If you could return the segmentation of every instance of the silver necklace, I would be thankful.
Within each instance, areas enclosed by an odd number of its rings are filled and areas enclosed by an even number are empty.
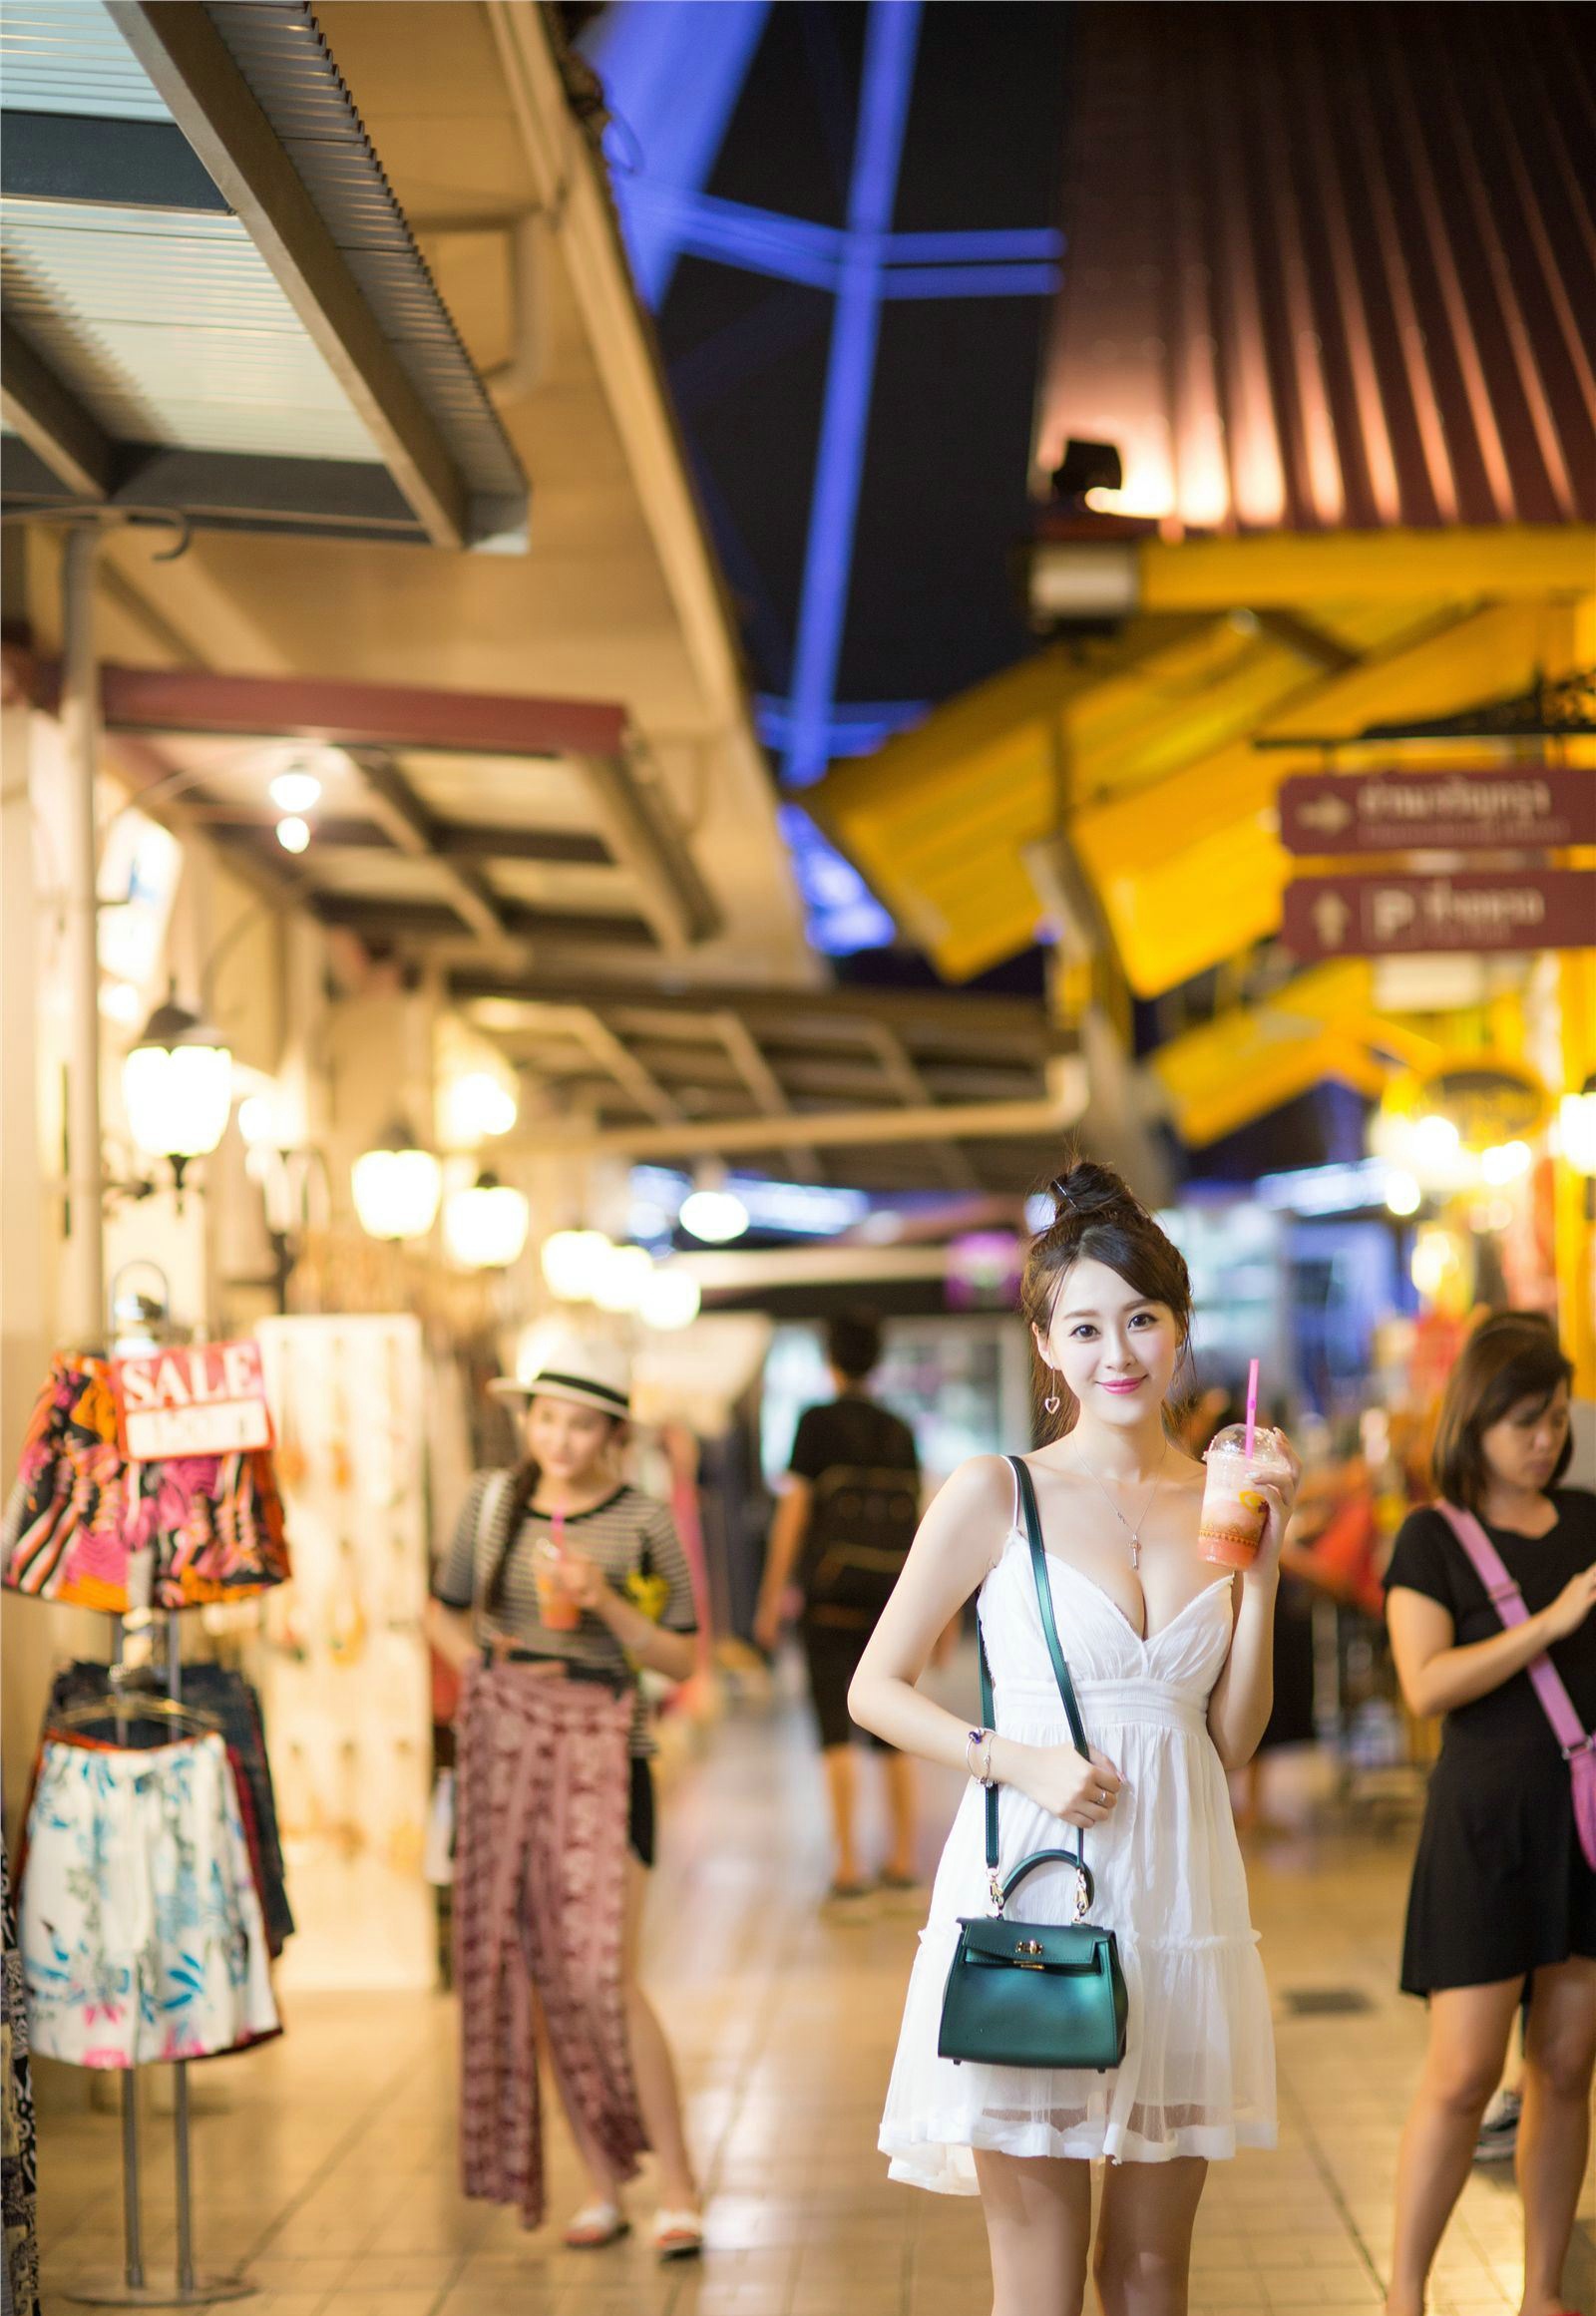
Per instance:
[[[1158,1471],[1146,1501],[1134,1524],[1128,1519],[1110,1493],[1106,1484],[1084,1458],[1080,1459],[1081,1467],[1092,1477],[1116,1518],[1129,1535],[1130,1560],[1133,1570],[1139,1570],[1140,1534],[1162,1481],[1164,1466],[1167,1462],[1168,1444],[1166,1440]]]

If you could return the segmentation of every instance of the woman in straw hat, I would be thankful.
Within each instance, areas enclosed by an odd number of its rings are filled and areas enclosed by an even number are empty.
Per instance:
[[[673,2063],[657,2016],[637,1982],[637,1958],[646,1873],[654,1855],[653,1740],[636,1675],[643,1668],[679,1682],[693,1670],[695,1617],[688,1567],[668,1509],[625,1482],[618,1465],[630,1411],[629,1362],[614,1345],[569,1336],[549,1341],[532,1371],[491,1386],[522,1411],[524,1459],[516,1469],[477,1474],[435,1581],[430,1623],[435,1644],[467,1678],[461,1718],[462,1861],[466,1850],[467,1749],[486,1715],[501,1714],[493,1742],[502,1747],[504,1715],[519,1712],[529,1696],[547,1713],[553,1682],[580,1714],[585,1700],[600,1716],[619,1697],[620,1792],[616,1822],[624,1827],[618,1991],[626,2046],[618,2066],[641,2128],[607,2135],[594,2124],[592,2104],[573,2095],[572,2066],[562,2066],[548,1986],[539,1986],[554,2072],[590,2179],[591,2195],[565,2232],[571,2248],[601,2249],[628,2232],[619,2194],[642,2143],[658,2158],[660,2200],[652,2241],[662,2259],[690,2256],[702,2248],[698,2193],[686,2145]],[[477,2191],[510,2196],[498,2149],[485,2143]],[[529,1781],[547,1774],[548,1744],[537,1738],[525,1753]],[[472,2116],[463,2114],[468,2191],[473,2187]],[[603,1873],[582,1878],[580,1904],[592,1907]],[[481,1872],[493,1875],[492,1843],[510,1836],[491,1828]],[[577,1822],[577,1807],[567,1794],[547,1804]],[[578,2072],[586,2028],[572,2036]],[[541,2209],[541,2189],[526,2189],[528,2208]],[[474,2097],[468,2049],[465,2105]],[[472,1990],[464,1985],[468,2045]],[[529,1825],[546,1807],[541,1795],[529,1813]]]

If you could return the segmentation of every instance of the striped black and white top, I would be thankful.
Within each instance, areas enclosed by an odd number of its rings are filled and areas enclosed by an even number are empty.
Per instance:
[[[635,1682],[620,1643],[598,1617],[585,1612],[575,1631],[550,1632],[541,1619],[534,1572],[534,1549],[551,1531],[550,1515],[529,1509],[513,1541],[505,1533],[515,1491],[513,1473],[485,1469],[474,1476],[452,1538],[438,1568],[432,1591],[440,1602],[459,1611],[477,1610],[478,1630],[506,1634],[519,1647],[608,1672],[621,1681]],[[630,1579],[664,1588],[658,1623],[674,1633],[693,1633],[696,1621],[687,1562],[669,1508],[627,1484],[594,1507],[565,1519],[568,1546],[598,1562],[611,1588],[625,1595]],[[644,1700],[639,1689],[632,1723],[631,1751],[640,1758],[655,1751]]]

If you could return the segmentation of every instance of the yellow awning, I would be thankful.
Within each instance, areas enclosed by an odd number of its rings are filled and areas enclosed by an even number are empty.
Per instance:
[[[1150,1065],[1169,1100],[1174,1126],[1187,1146],[1202,1146],[1270,1111],[1331,1076],[1374,1094],[1387,1074],[1348,1027],[1368,1015],[1372,1004],[1373,972],[1367,961],[1343,961],[1303,973],[1270,1002],[1234,1007],[1173,1039],[1153,1055]]]
[[[1439,562],[1422,543],[1359,541],[1365,557],[1394,556],[1411,583],[1351,594],[1348,539],[1333,536],[1281,546],[1297,584],[1316,551],[1339,591],[1313,598],[1311,618],[1245,611],[1137,617],[1110,643],[1054,647],[951,703],[871,757],[838,766],[804,800],[905,929],[950,979],[967,978],[1023,950],[1036,938],[1044,907],[1024,856],[1063,829],[1093,889],[1130,987],[1143,996],[1160,993],[1275,932],[1290,865],[1274,835],[1279,780],[1322,759],[1316,741],[1525,690],[1538,672],[1563,673],[1575,663],[1573,601],[1523,599],[1524,542],[1513,536],[1514,599],[1484,604],[1413,591],[1463,568],[1453,538]],[[1255,739],[1302,737],[1304,751],[1259,751]],[[1478,569],[1487,580],[1502,543],[1487,541]],[[1276,552],[1268,540],[1229,546]],[[1551,577],[1567,582],[1566,554]],[[1208,554],[1207,544],[1166,553]]]

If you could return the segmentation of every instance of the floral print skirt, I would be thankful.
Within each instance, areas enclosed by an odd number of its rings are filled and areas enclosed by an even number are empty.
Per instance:
[[[231,1767],[221,1736],[206,1736],[137,1752],[47,1741],[28,1822],[28,1851],[19,1904],[19,1930],[34,2052],[80,2066],[108,2069],[208,2056],[245,2046],[279,2030],[267,1969],[266,1936]]]

